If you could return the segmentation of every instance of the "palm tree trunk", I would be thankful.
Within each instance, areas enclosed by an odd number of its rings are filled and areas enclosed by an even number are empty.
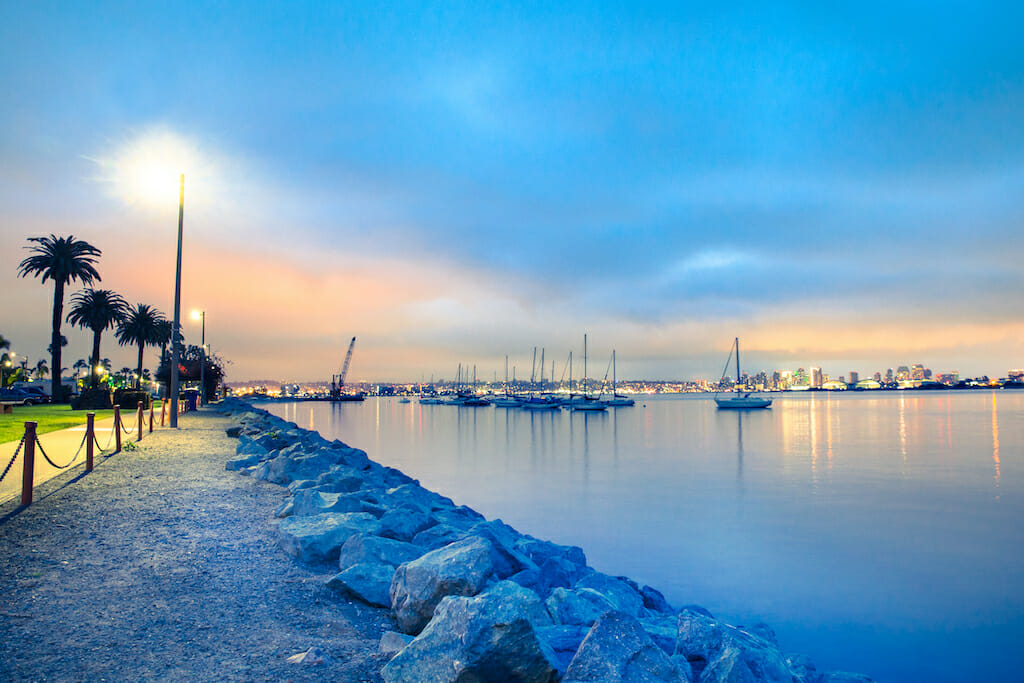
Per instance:
[[[92,381],[91,385],[95,388],[98,384],[98,374],[96,370],[100,363],[100,345],[101,331],[94,331],[93,342],[93,354],[91,366],[92,374]]]
[[[55,279],[51,343],[51,367],[55,369],[51,377],[51,399],[54,403],[63,402],[63,395],[61,391],[61,371],[62,353],[60,328],[62,320],[64,288],[64,284],[60,279]]]
[[[135,379],[135,389],[140,389],[141,385],[142,372],[143,368],[143,364],[144,342],[140,342],[139,345],[138,356],[138,360],[137,375]]]

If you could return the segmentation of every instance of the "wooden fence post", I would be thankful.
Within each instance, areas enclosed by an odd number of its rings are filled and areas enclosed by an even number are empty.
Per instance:
[[[115,439],[115,449],[114,453],[117,453],[121,451],[121,427],[120,406],[116,405],[113,407],[114,413],[114,430],[116,438]]]
[[[137,430],[138,440],[141,441],[143,437],[143,402],[138,400],[137,413]]]
[[[151,397],[150,401],[149,418],[149,424],[148,429],[149,433],[152,433],[153,429],[154,403]]]
[[[24,507],[32,504],[33,494],[34,468],[34,454],[35,450],[37,422],[33,421],[26,421],[24,424],[25,429],[24,436],[24,452],[23,481],[21,503]]]
[[[86,472],[92,472],[94,465],[94,444],[95,440],[94,431],[95,412],[87,412],[86,433]]]

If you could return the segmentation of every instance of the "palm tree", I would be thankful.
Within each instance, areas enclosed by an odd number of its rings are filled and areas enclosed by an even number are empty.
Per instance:
[[[31,254],[19,264],[18,273],[21,278],[30,275],[42,277],[42,283],[51,278],[54,283],[54,293],[51,338],[51,367],[61,369],[62,336],[60,330],[63,317],[64,291],[69,282],[80,280],[84,286],[102,280],[94,265],[101,254],[100,250],[85,241],[77,240],[72,236],[58,237],[52,234],[48,237],[29,238]],[[51,396],[54,401],[61,401],[60,385],[61,379],[59,371],[52,374]]]
[[[49,372],[49,368],[45,359],[39,359],[36,364],[33,373],[34,371],[35,376],[41,379],[45,377]]]
[[[116,336],[120,345],[136,344],[138,348],[137,376],[135,382],[135,388],[139,388],[143,371],[143,357],[145,345],[159,346],[163,338],[162,323],[167,322],[165,318],[161,312],[148,305],[139,303],[135,307],[130,309],[117,330]],[[168,324],[168,332],[172,325]]]
[[[6,339],[3,335],[0,335],[0,349],[10,349],[10,341]]]
[[[71,299],[72,308],[67,317],[68,323],[92,330],[93,338],[91,361],[91,385],[95,387],[97,383],[96,367],[100,364],[100,347],[101,335],[104,330],[115,327],[123,319],[128,305],[121,296],[109,290],[98,290],[90,288],[75,294]]]

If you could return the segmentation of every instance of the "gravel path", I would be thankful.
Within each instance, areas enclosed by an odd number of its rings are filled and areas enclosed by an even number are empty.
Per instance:
[[[181,416],[181,430],[162,430],[146,436],[137,451],[123,452],[101,462],[86,476],[80,467],[37,488],[34,505],[20,510],[15,500],[0,507],[0,681],[82,680],[309,680],[378,681],[385,659],[376,653],[380,633],[392,628],[388,611],[343,601],[322,587],[334,568],[300,565],[276,547],[270,523],[273,511],[285,496],[284,488],[224,471],[224,462],[233,455],[236,441],[224,435],[229,420],[205,411]],[[314,645],[323,649],[334,662],[317,666],[290,664],[285,659]]]

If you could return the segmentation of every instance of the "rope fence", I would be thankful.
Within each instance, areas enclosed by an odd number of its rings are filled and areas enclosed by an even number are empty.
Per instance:
[[[13,455],[0,476],[1,483],[19,458],[23,453],[23,470],[21,504],[25,506],[32,504],[35,468],[35,453],[37,448],[45,461],[53,468],[59,471],[68,469],[78,461],[83,449],[85,450],[85,470],[90,473],[94,467],[94,456],[97,451],[101,456],[110,457],[122,450],[122,434],[135,434],[135,441],[141,441],[144,436],[144,413],[143,402],[139,401],[135,413],[134,425],[126,429],[119,406],[114,407],[113,424],[105,446],[101,446],[95,427],[95,412],[86,413],[86,430],[80,443],[68,462],[62,465],[57,464],[44,449],[37,434],[38,423],[33,421],[25,421],[25,431]],[[160,425],[164,426],[170,402],[166,400],[161,403]],[[154,408],[151,401],[149,412],[149,433],[152,433],[154,425]],[[183,400],[178,407],[180,413],[187,412],[188,406]]]

